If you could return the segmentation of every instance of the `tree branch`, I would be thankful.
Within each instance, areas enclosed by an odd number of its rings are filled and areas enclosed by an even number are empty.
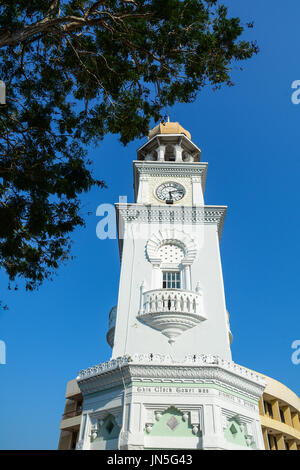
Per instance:
[[[149,13],[144,13],[144,14],[136,12],[131,13],[113,14],[108,11],[98,11],[97,9],[98,18],[90,18],[84,15],[82,17],[76,16],[69,16],[52,18],[48,14],[41,20],[26,26],[22,29],[14,33],[10,31],[0,31],[0,48],[7,46],[14,46],[29,40],[29,41],[36,40],[36,35],[40,35],[42,33],[51,33],[55,27],[60,27],[63,32],[68,32],[88,26],[97,26],[104,25],[108,17],[114,22],[121,21],[125,19],[133,19],[146,18],[153,15]]]

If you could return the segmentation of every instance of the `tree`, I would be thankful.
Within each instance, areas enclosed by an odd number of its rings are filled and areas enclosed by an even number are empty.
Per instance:
[[[157,121],[162,119],[164,108],[178,102],[191,102],[205,85],[219,87],[223,84],[232,86],[231,75],[233,64],[251,58],[257,51],[256,44],[240,39],[244,29],[238,18],[229,18],[226,7],[214,0],[36,0],[9,0],[0,2],[0,78],[6,82],[7,105],[0,110],[0,267],[6,271],[11,282],[24,278],[28,289],[34,289],[50,276],[70,252],[70,233],[78,226],[85,225],[80,206],[80,194],[96,184],[103,187],[105,182],[95,179],[89,168],[87,149],[89,144],[99,142],[108,132],[118,134],[123,144],[146,134],[151,120]]]

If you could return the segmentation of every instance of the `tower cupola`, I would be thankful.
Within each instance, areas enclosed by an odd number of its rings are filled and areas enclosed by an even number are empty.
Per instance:
[[[168,122],[160,122],[156,127],[149,131],[148,140],[143,146],[139,148],[137,152],[138,160],[149,161],[172,162],[172,161],[189,163],[190,162],[199,162],[201,157],[201,149],[194,144],[191,140],[191,136],[190,132],[186,130],[177,122]]]

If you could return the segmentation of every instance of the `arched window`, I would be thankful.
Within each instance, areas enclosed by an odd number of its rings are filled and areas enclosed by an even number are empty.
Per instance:
[[[171,145],[167,145],[165,151],[165,161],[174,161],[176,160],[176,156],[174,146]]]
[[[147,154],[146,153],[145,160],[146,161],[157,161],[157,152],[158,151],[154,150],[153,151]]]
[[[196,244],[189,234],[175,229],[164,229],[153,234],[147,243],[146,249],[147,259],[151,262],[153,267],[152,272],[152,289],[180,289],[191,290],[191,266],[196,256],[197,252]]]
[[[193,162],[194,160],[193,156],[188,152],[186,151],[185,150],[182,154],[182,158],[183,162]]]

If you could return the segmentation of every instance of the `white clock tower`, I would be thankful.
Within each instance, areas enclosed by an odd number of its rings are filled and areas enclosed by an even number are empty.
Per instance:
[[[137,152],[137,161],[133,162],[134,174],[135,204],[116,204],[121,265],[118,305],[110,311],[107,339],[112,348],[112,357],[110,361],[80,372],[77,380],[84,398],[84,403],[78,448],[94,449],[264,449],[258,409],[258,401],[264,389],[264,382],[258,375],[232,362],[230,346],[232,340],[225,300],[219,246],[226,210],[226,206],[209,206],[204,204],[207,163],[201,162],[201,151],[191,140],[191,135],[178,123],[160,123],[149,133],[148,140]]]

